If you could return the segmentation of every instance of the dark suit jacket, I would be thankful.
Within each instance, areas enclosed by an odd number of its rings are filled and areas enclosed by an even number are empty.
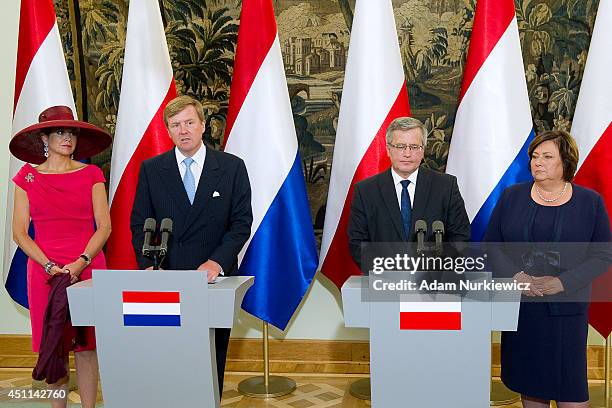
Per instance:
[[[363,180],[355,185],[348,227],[349,245],[353,260],[360,266],[361,260],[361,243],[366,242],[401,242],[405,241],[402,219],[392,175],[390,168],[383,172]],[[444,240],[448,242],[459,242],[470,241],[470,224],[461,195],[458,188],[456,177],[420,167],[417,179],[416,188],[411,215],[411,232],[409,241],[416,241],[414,230],[415,221],[420,219],[425,220],[428,226],[429,234],[425,239],[432,242],[431,226],[432,222],[438,220],[443,222],[445,227]]]
[[[167,152],[143,162],[140,171],[138,184],[131,219],[132,240],[139,266],[143,269],[152,265],[152,261],[142,256],[142,249],[144,237],[143,228],[145,219],[151,217],[159,222],[165,217],[173,219],[173,233],[169,243],[169,252],[162,267],[166,269],[185,270],[195,269],[210,258],[220,264],[226,277],[236,273],[237,267],[237,255],[249,237],[252,221],[251,198],[251,189],[245,164],[241,159],[233,155],[206,148],[206,156],[201,177],[197,189],[193,205],[190,204],[181,178],[173,148]]]

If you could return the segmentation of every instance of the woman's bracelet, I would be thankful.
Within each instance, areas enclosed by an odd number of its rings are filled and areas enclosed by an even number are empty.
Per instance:
[[[88,266],[90,264],[92,260],[90,255],[84,252],[79,257],[85,261],[85,265]]]
[[[54,266],[57,266],[57,264],[51,261],[48,261],[43,267],[46,273],[51,276],[52,275],[51,270]]]

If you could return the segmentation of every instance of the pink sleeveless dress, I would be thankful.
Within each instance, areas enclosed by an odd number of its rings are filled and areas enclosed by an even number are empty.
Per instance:
[[[29,199],[30,213],[35,233],[35,241],[48,258],[60,266],[73,262],[81,255],[95,231],[95,225],[92,200],[92,189],[94,184],[106,182],[102,172],[96,165],[89,165],[75,172],[58,174],[42,174],[29,164],[25,164],[13,179],[16,185],[25,190]],[[38,263],[28,258],[27,271],[27,284],[32,334],[32,349],[38,353],[41,339],[44,315],[50,289],[47,282],[50,277]],[[93,269],[107,269],[104,255],[101,251],[82,272],[78,280],[91,279]],[[95,336],[93,327],[86,327],[86,345],[73,347],[75,351],[90,350],[95,349]],[[65,332],[66,343],[74,337],[74,329],[68,323]]]

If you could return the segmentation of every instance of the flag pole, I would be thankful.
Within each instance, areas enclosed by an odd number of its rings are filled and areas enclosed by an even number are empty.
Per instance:
[[[610,395],[611,390],[610,386],[611,376],[611,370],[612,344],[612,333],[605,339],[604,368],[604,384],[591,387],[589,391],[590,397],[590,401],[597,401],[597,405],[592,405],[596,407],[610,408],[612,405]]]
[[[604,392],[605,404],[605,408],[610,408],[610,388],[611,366],[610,360],[611,348],[611,341],[612,333],[606,338],[605,347],[605,382],[604,386],[605,388]]]
[[[491,377],[490,400],[490,406],[498,406],[509,405],[514,403],[520,400],[520,394],[517,393],[509,389],[500,381],[493,381],[493,361],[491,361]],[[493,334],[491,334],[491,350],[493,350]]]
[[[263,353],[264,375],[249,378],[240,382],[238,386],[238,391],[243,395],[256,398],[270,398],[277,397],[289,394],[296,390],[296,382],[290,378],[283,376],[271,376],[269,366],[269,336],[268,332],[269,326],[268,322],[263,321]]]

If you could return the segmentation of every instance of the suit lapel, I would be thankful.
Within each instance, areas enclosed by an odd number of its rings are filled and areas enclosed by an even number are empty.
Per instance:
[[[428,169],[421,167],[418,174],[415,192],[415,196],[413,202],[414,203],[411,215],[411,225],[414,225],[416,220],[423,219],[430,191],[432,179],[430,171]]]
[[[165,189],[167,189],[169,194],[176,203],[182,214],[186,214],[191,206],[181,178],[176,160],[174,148],[164,154],[161,170],[159,173],[160,179]]]
[[[386,206],[389,214],[397,232],[399,237],[404,237],[404,231],[400,208],[397,199],[397,195],[391,172],[391,168],[381,175],[379,179],[379,186],[381,191],[381,195]]]
[[[209,204],[216,187],[222,177],[223,171],[219,166],[217,159],[214,154],[215,152],[206,147],[206,155],[202,172],[195,195],[193,204],[189,207],[186,218],[186,225],[181,236],[187,232],[194,223],[192,221],[197,218],[204,209]]]

